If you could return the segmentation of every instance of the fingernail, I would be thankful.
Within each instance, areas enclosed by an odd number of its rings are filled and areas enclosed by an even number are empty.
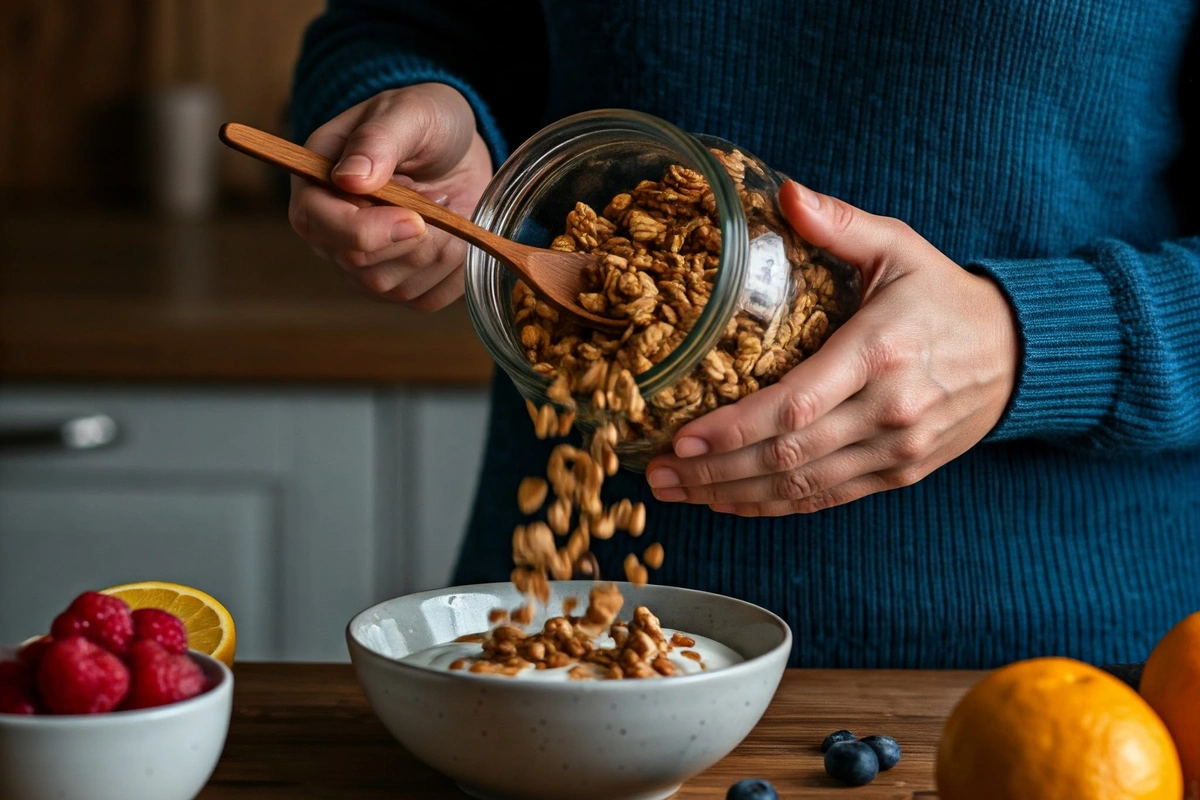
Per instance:
[[[715,512],[720,513],[734,513],[736,509],[735,505],[731,504],[711,504],[710,509]]]
[[[655,489],[654,493],[655,497],[661,501],[670,502],[683,501],[686,497],[686,493],[683,489],[674,487],[670,488]]]
[[[664,467],[660,467],[652,470],[647,476],[648,483],[653,488],[661,488],[676,487],[680,485],[680,478],[673,470]]]
[[[350,177],[366,177],[371,174],[372,166],[372,161],[366,156],[359,154],[352,154],[342,159],[335,167],[333,172],[338,175]]]
[[[694,457],[709,453],[709,444],[704,440],[696,437],[685,437],[676,442],[674,449],[677,456],[684,458]]]
[[[409,219],[403,219],[395,224],[390,232],[390,237],[393,242],[398,242],[413,238],[421,234],[422,230],[421,223],[415,220]]]
[[[816,193],[801,184],[797,182],[793,181],[797,189],[798,198],[802,204],[812,209],[819,209],[820,205],[820,200]]]

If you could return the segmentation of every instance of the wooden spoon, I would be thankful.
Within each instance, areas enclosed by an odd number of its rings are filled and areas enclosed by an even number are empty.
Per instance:
[[[519,276],[549,305],[573,317],[583,326],[615,332],[623,330],[627,323],[598,315],[580,306],[577,298],[583,289],[583,269],[597,261],[597,257],[587,253],[569,253],[527,246],[498,236],[413,190],[390,181],[380,189],[363,195],[380,203],[408,208],[420,214],[426,222],[470,243],[496,258]],[[255,128],[233,122],[222,125],[219,135],[224,143],[234,149],[345,194],[331,179],[332,161],[310,150]]]

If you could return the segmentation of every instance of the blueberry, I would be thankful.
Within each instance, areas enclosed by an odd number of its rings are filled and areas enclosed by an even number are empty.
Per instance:
[[[855,735],[848,730],[843,729],[835,732],[826,737],[823,741],[820,749],[822,753],[827,752],[832,745],[839,742],[852,741],[856,740]]]
[[[726,795],[726,800],[778,800],[778,795],[772,784],[765,780],[754,778],[747,778],[739,781],[730,787]]]
[[[877,776],[879,769],[879,761],[874,751],[870,746],[859,741],[846,741],[833,744],[825,755],[824,762],[825,769],[828,775],[849,785],[859,786],[868,784]]]
[[[901,750],[899,744],[893,737],[880,735],[872,735],[860,740],[869,746],[876,754],[879,764],[879,771],[885,771],[895,766],[901,759]]]

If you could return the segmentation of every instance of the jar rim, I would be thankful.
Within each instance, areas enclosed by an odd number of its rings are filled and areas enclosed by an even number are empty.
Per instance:
[[[660,362],[635,378],[642,395],[648,398],[669,387],[690,372],[718,342],[729,319],[733,317],[746,279],[749,242],[747,225],[735,183],[703,141],[661,118],[631,109],[600,109],[571,115],[546,126],[522,143],[494,174],[479,201],[472,221],[499,234],[509,222],[514,209],[505,207],[521,187],[521,176],[538,174],[536,165],[546,163],[566,148],[619,131],[659,141],[688,160],[705,176],[714,195],[722,244],[720,259],[709,300],[683,341]],[[491,355],[525,394],[543,396],[550,379],[535,370],[523,353],[496,325],[496,314],[487,309],[485,279],[504,267],[491,256],[469,244],[465,267],[466,301],[473,326]]]

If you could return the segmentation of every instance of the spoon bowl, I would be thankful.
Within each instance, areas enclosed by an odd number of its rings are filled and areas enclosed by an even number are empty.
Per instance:
[[[597,262],[598,257],[588,253],[571,253],[528,246],[500,237],[415,191],[390,181],[379,189],[361,196],[382,204],[407,208],[420,214],[427,223],[474,245],[503,263],[527,283],[540,298],[553,308],[572,317],[582,326],[619,333],[627,323],[596,314],[579,305],[578,298],[583,289],[584,269]],[[219,133],[221,141],[233,149],[345,194],[330,178],[334,163],[320,154],[276,136],[243,124],[230,122],[223,125]]]

